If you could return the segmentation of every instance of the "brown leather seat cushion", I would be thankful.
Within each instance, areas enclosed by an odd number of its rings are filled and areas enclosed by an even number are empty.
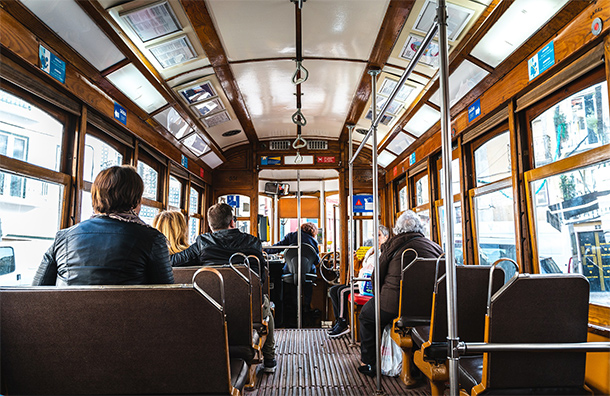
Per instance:
[[[482,378],[483,362],[483,355],[477,356],[465,356],[460,358],[459,363],[459,380],[460,388],[465,389],[469,395],[473,387],[480,383]]]
[[[235,359],[231,358],[230,360],[231,382],[232,386],[242,392],[247,380],[248,374],[248,367],[245,361],[239,359]]]
[[[419,349],[425,342],[429,340],[430,330],[430,325],[426,326],[419,326],[412,328],[411,333],[411,337],[414,345],[416,349]]]

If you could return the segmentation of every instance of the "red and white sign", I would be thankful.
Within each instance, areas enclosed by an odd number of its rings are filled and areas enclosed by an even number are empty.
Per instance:
[[[203,178],[204,178],[204,169],[202,168],[200,168],[200,177]]]
[[[316,162],[319,163],[335,163],[336,161],[336,157],[334,156],[317,156],[317,158]]]

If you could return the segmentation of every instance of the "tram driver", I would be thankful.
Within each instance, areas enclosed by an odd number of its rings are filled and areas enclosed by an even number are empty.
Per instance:
[[[379,276],[380,293],[369,300],[363,307],[360,314],[361,356],[362,365],[358,369],[361,373],[371,376],[376,376],[376,337],[375,314],[375,299],[380,298],[380,328],[382,329],[396,318],[399,312],[401,269],[401,255],[404,250],[410,248],[414,249],[419,257],[426,258],[437,258],[443,253],[440,246],[424,236],[424,226],[418,215],[409,209],[400,215],[394,228],[394,236],[387,240],[380,249],[379,266],[379,273],[372,275],[372,281],[374,285],[374,278]],[[415,254],[410,252],[405,255],[405,262],[410,262],[415,258]]]

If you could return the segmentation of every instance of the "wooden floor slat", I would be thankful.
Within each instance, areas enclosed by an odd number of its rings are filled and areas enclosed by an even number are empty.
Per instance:
[[[360,359],[360,347],[349,347],[349,337],[337,339],[330,339],[325,329],[275,329],[276,350],[278,365],[275,374],[267,374],[260,371],[258,376],[256,389],[244,392],[244,396],[323,396],[346,395],[351,396],[374,395],[376,390],[376,379],[362,375],[357,370]],[[407,389],[398,378],[393,378],[382,376],[382,389],[387,396],[394,395],[425,396],[430,394],[430,390],[427,384],[415,389]]]

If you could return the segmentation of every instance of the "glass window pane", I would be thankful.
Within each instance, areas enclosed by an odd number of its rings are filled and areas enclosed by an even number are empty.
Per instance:
[[[169,206],[178,209],[180,208],[181,200],[182,188],[182,184],[179,180],[172,176],[170,176],[169,189],[169,195],[168,200]]]
[[[610,143],[610,132],[609,128],[610,122],[607,86],[605,81],[583,90],[563,100],[531,121],[535,160],[535,166],[537,167]]]
[[[429,209],[425,209],[425,210],[416,211],[424,225],[424,235],[428,238],[430,239],[430,233],[431,235],[430,228],[430,213]]]
[[[423,177],[416,181],[415,185],[416,193],[416,205],[419,206],[425,204],[429,202],[429,192],[428,179],[428,175],[423,176]]]
[[[189,213],[192,214],[199,213],[199,194],[197,190],[191,187],[190,192],[190,196],[189,201],[190,199],[189,208]]]
[[[88,191],[82,190],[81,201],[81,221],[87,220],[88,219],[92,217],[94,213],[92,206],[91,193]]]
[[[139,217],[146,223],[150,225],[152,225],[153,220],[155,216],[159,213],[159,209],[153,207],[142,205],[140,210]]]
[[[530,183],[535,216],[537,245],[541,273],[581,273],[589,279],[591,294],[591,302],[610,307],[610,161],[602,163],[557,175]]]
[[[452,191],[453,195],[460,194],[460,178],[459,163],[459,159],[457,158],[452,160],[452,175],[451,173],[452,181]],[[444,191],[444,179],[443,168],[440,168],[439,173],[439,178],[441,187],[440,198],[445,198],[443,197]]]
[[[406,210],[408,209],[407,194],[407,187],[405,186],[399,190],[399,206],[398,210],[401,212]]]
[[[464,264],[464,260],[462,248],[462,225],[461,202],[454,202],[454,209],[453,213],[454,217],[454,242],[455,246],[454,257],[457,264]],[[445,215],[444,204],[439,207],[439,224],[441,228],[442,242],[442,247],[445,252],[446,250],[446,230],[444,221]]]
[[[64,126],[59,121],[43,110],[7,92],[0,90],[0,154],[46,168],[59,171],[62,141]]]
[[[141,161],[138,161],[138,174],[142,177],[144,184],[144,190],[143,197],[149,199],[153,200],[157,200],[158,173],[153,168]]]
[[[334,205],[339,205],[339,195],[326,196],[326,238],[327,242],[326,251],[329,252],[334,251],[334,238],[336,233],[337,240],[340,240],[341,236],[340,225],[340,217],[337,210],[336,219],[334,216]],[[334,218],[337,221],[333,221]]]
[[[218,203],[226,203],[233,207],[235,211],[234,214],[237,217],[250,217],[250,199],[248,196],[240,195],[225,195],[218,198]]]
[[[92,182],[94,181],[96,176],[103,170],[109,167],[123,164],[123,156],[115,148],[101,140],[90,135],[85,135],[85,141],[84,164],[84,173],[83,177],[85,181]]]
[[[194,244],[195,240],[199,234],[200,226],[200,221],[198,218],[192,217],[189,220],[189,228],[188,226],[189,232],[189,244]]]
[[[506,131],[486,142],[475,150],[474,154],[476,178],[476,186],[484,185],[511,176],[510,139],[509,132]]]
[[[60,225],[63,196],[63,185],[38,180],[27,177],[23,177],[0,172],[0,181],[3,187],[0,193],[0,247],[8,247],[2,251],[14,254],[15,266],[15,271],[0,275],[0,285],[30,285],[44,254],[52,243]],[[22,194],[18,196],[14,195],[8,185],[13,180],[19,180],[22,187]]]
[[[237,221],[236,227],[242,232],[245,233],[250,233],[250,221]]]
[[[508,258],[516,260],[516,250],[513,199],[512,188],[509,187],[501,190],[474,197],[476,227],[477,231],[477,239],[480,265],[490,265],[500,258]]]

